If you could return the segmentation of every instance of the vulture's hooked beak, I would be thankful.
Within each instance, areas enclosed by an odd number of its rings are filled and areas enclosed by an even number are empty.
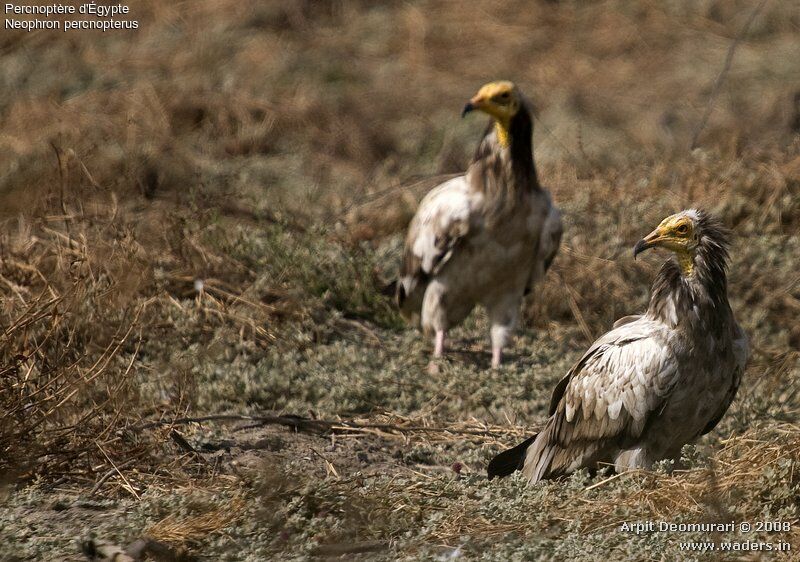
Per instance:
[[[463,118],[465,116],[469,113],[475,110],[480,110],[484,108],[486,104],[485,98],[479,94],[474,97],[468,102],[467,102],[462,111],[461,117]]]
[[[637,255],[648,249],[653,247],[657,245],[659,240],[660,236],[658,229],[656,229],[645,237],[637,242],[634,247],[633,252],[633,256],[636,260]]]

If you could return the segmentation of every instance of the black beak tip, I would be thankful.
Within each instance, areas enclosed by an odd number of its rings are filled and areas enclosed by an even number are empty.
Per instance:
[[[634,247],[633,252],[634,261],[636,259],[637,255],[647,249],[647,242],[644,240],[639,240]]]
[[[469,102],[467,103],[466,103],[462,111],[461,115],[462,119],[464,117],[474,109],[474,106]]]

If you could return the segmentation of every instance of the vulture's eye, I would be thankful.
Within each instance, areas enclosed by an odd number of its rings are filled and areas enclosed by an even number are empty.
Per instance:
[[[681,235],[687,234],[689,229],[687,224],[681,224],[676,228],[676,232]]]

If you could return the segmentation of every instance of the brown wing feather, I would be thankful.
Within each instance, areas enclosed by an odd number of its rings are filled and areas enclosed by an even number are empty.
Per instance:
[[[700,435],[705,435],[714,429],[727,411],[734,399],[739,388],[749,354],[749,346],[747,337],[743,330],[737,325],[735,325],[734,353],[736,360],[736,366],[734,371],[733,380],[719,409],[705,427]]]
[[[545,207],[541,231],[536,248],[536,252],[531,273],[525,288],[525,295],[531,294],[535,284],[543,279],[547,271],[550,267],[558,252],[563,232],[563,228],[560,210],[553,205],[548,192],[541,190]],[[540,213],[541,209],[536,208],[533,212]]]

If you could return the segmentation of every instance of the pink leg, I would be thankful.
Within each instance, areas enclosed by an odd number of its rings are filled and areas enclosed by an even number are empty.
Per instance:
[[[437,330],[435,336],[434,358],[442,357],[444,352],[445,332],[444,330]]]
[[[509,341],[516,318],[516,312],[514,307],[518,307],[518,302],[509,302],[507,308],[495,308],[490,311],[490,319],[491,323],[490,336],[492,351],[492,360],[491,365],[493,369],[499,368],[502,360],[502,351]]]
[[[433,357],[429,363],[428,368],[429,374],[434,375],[438,374],[440,371],[439,366],[436,360],[442,357],[444,352],[444,346],[445,334],[444,330],[437,330],[435,336]]]
[[[491,368],[495,369],[499,368],[502,358],[502,348],[499,346],[492,346],[492,355]]]

